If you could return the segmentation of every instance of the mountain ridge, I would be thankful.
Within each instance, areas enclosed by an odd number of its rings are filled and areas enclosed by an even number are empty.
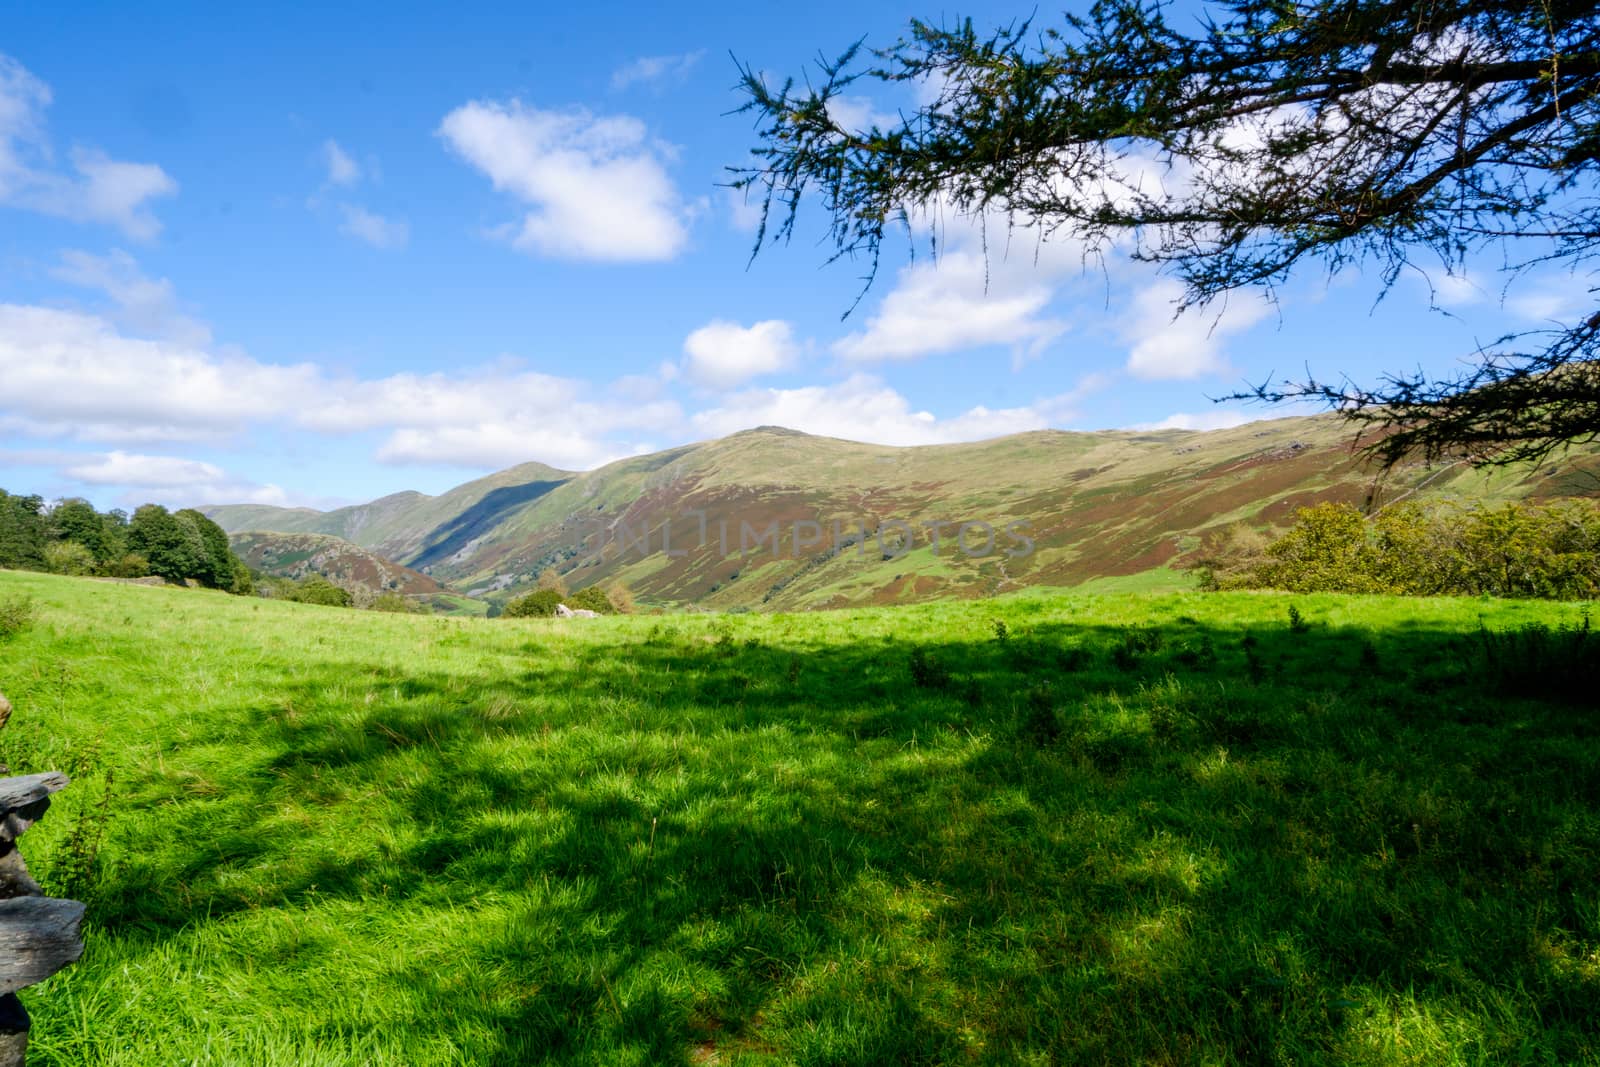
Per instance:
[[[623,580],[649,602],[789,609],[984,595],[1028,584],[1066,585],[1180,566],[1195,559],[1205,538],[1234,522],[1282,528],[1299,506],[1324,500],[1385,501],[1403,494],[1472,500],[1571,495],[1573,469],[1600,475],[1600,448],[1578,449],[1561,469],[1472,470],[1464,464],[1401,466],[1380,478],[1352,448],[1350,428],[1334,414],[1264,420],[1222,430],[1029,431],[976,442],[901,447],[860,443],[776,427],[759,427],[574,473],[528,462],[434,495],[403,493],[329,512],[234,505],[206,511],[231,534],[252,526],[335,534],[474,596],[511,596],[553,566],[575,587]],[[1006,555],[1002,533],[1021,523],[1031,547],[1025,554]],[[995,536],[991,552],[969,553],[986,528]],[[766,535],[752,550],[744,530]],[[912,544],[902,553],[895,538],[908,533]],[[874,554],[859,540],[885,541]],[[952,523],[936,547],[937,524]],[[842,549],[840,528],[856,534]],[[816,543],[813,526],[832,536]]]

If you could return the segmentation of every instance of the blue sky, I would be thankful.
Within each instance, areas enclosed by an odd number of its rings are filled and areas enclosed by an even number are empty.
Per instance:
[[[258,502],[321,505],[365,500],[410,487],[430,493],[526,459],[571,469],[766,423],[891,445],[967,440],[1030,429],[1226,424],[1280,412],[1212,405],[1207,399],[1274,372],[1374,380],[1382,370],[1447,370],[1480,342],[1578,313],[1584,286],[1569,276],[1528,276],[1507,292],[1490,265],[1462,276],[1407,274],[1381,303],[1375,277],[1297,278],[1274,308],[1252,293],[1173,322],[1174,283],[1115,254],[1088,270],[1069,241],[982,249],[972,228],[950,224],[941,260],[891,258],[853,315],[859,270],[847,263],[826,267],[821,219],[805,218],[795,243],[750,257],[752,212],[718,185],[754,144],[731,55],[782,75],[865,34],[869,45],[890,43],[912,18],[948,14],[912,4],[725,5],[437,6],[382,4],[232,9],[232,5],[30,5],[8,13],[0,39],[0,488],[89,498],[98,504]],[[885,96],[846,101],[853,120],[910,103]],[[1017,8],[982,4],[963,11],[984,26],[1013,18]]]

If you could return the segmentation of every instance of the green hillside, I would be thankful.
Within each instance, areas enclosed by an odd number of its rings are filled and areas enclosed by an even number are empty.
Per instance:
[[[1577,626],[1594,605],[1261,594],[1097,597],[1037,589],[996,599],[831,613],[496,621],[359,613],[195,591],[0,571],[0,603],[33,600],[34,625],[0,642],[0,688],[17,706],[0,748],[14,772],[63,767],[75,780],[22,846],[49,890],[89,902],[85,958],[24,996],[35,1019],[29,1063],[46,1067],[208,1064],[297,1067],[572,1064],[1600,1063],[1600,729],[1592,710],[1595,646],[1584,629],[1482,637],[1531,623]]]
[[[1476,472],[1463,464],[1403,467],[1382,478],[1352,455],[1349,426],[1332,415],[1263,421],[1228,430],[1078,433],[1041,431],[970,444],[905,448],[868,445],[766,427],[570,475],[531,463],[431,498],[409,493],[330,513],[223,507],[210,512],[226,530],[303,530],[336,533],[474,596],[509,597],[555,566],[573,587],[623,580],[647,603],[783,610],[980,597],[1037,585],[1068,586],[1147,575],[1170,583],[1207,534],[1234,522],[1284,527],[1299,506],[1326,500],[1379,503],[1406,498],[1488,500],[1595,493],[1600,486],[1600,449],[1582,449],[1554,468]],[[983,522],[995,531],[988,553],[982,527],[972,527],[967,555],[954,540],[963,522]],[[908,553],[895,552],[892,519],[906,522],[915,538]],[[936,554],[926,524],[950,520]],[[1030,551],[1006,530],[1015,522],[1031,543]],[[778,550],[765,536],[776,525]]]
[[[351,593],[356,607],[365,607],[384,593],[399,593],[413,604],[448,613],[483,614],[487,605],[452,593],[433,578],[393,562],[341,538],[326,534],[255,531],[229,535],[233,550],[253,570],[264,575],[295,580],[316,574]]]

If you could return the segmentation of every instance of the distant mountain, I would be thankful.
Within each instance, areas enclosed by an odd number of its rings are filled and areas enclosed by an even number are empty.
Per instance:
[[[334,533],[475,596],[504,597],[528,586],[546,566],[560,569],[573,587],[622,579],[645,601],[786,609],[982,595],[1033,584],[1070,585],[1164,571],[1193,559],[1205,535],[1235,522],[1285,527],[1297,507],[1323,500],[1387,501],[1415,493],[1419,498],[1506,499],[1594,494],[1600,483],[1600,449],[1576,450],[1560,468],[1477,472],[1463,465],[1401,467],[1381,480],[1352,454],[1349,427],[1334,415],[1271,420],[1220,431],[1031,432],[977,443],[903,448],[862,444],[767,427],[573,473],[528,463],[432,497],[410,492],[331,512],[239,506],[207,510],[227,531],[262,529]],[[936,553],[928,523],[945,522]],[[908,530],[913,540],[907,552],[897,542]]]
[[[358,606],[364,606],[383,593],[394,592],[443,611],[472,610],[472,606],[459,603],[466,599],[453,595],[436,580],[339,537],[318,533],[290,533],[266,531],[253,531],[229,534],[233,551],[257,573],[298,580],[314,573],[351,592]],[[481,613],[484,606],[479,604],[475,613]]]
[[[438,553],[466,527],[483,522],[574,477],[573,473],[530,462],[464,484],[436,497],[409,490],[366,503],[323,512],[305,508],[283,508],[260,505],[232,505],[202,509],[229,532],[266,531],[327,534],[367,548],[388,559],[409,562]],[[215,516],[226,516],[226,523]]]

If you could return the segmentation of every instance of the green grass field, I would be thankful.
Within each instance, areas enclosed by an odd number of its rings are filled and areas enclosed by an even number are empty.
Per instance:
[[[389,615],[0,571],[0,598],[32,596],[38,622],[0,646],[0,687],[18,707],[0,745],[15,773],[59,766],[76,778],[22,848],[51,891],[90,903],[84,959],[23,997],[35,1016],[31,1064],[326,1065],[1078,1063],[1567,1064],[1600,1062],[1600,732],[1594,640],[1570,629],[1485,643],[1478,630],[1579,623],[1586,605],[1261,594],[1087,595],[1067,592],[842,613],[508,621]]]

